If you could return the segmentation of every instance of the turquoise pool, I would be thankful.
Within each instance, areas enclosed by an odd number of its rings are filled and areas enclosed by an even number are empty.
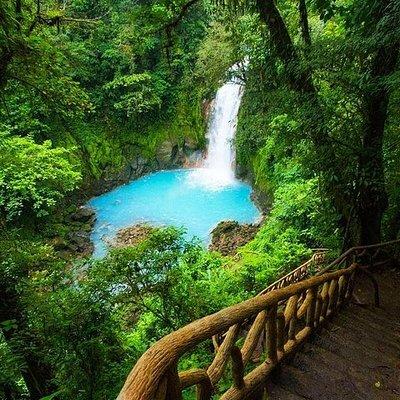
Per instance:
[[[207,245],[210,237],[210,232],[221,220],[235,220],[241,223],[248,223],[255,222],[260,216],[260,212],[251,200],[251,186],[235,179],[227,185],[205,185],[198,178],[199,170],[180,169],[175,170],[152,173],[90,200],[87,204],[96,211],[97,219],[91,237],[95,247],[94,256],[101,257],[107,252],[107,246],[102,238],[113,238],[119,229],[139,223],[146,222],[158,226],[170,225],[185,228],[187,238],[198,237]]]

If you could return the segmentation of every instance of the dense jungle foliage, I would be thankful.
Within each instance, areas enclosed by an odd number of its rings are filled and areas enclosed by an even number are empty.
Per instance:
[[[114,399],[133,365],[146,348],[165,334],[193,320],[251,296],[309,256],[313,247],[328,247],[334,255],[355,244],[368,244],[398,237],[400,226],[399,82],[400,0],[252,0],[216,2],[204,0],[5,0],[0,2],[0,399]],[[136,160],[144,160],[156,170],[163,145],[203,149],[207,105],[235,62],[240,64],[239,74],[245,85],[235,142],[238,174],[251,182],[269,213],[255,239],[239,249],[235,258],[206,251],[197,240],[185,241],[182,231],[172,228],[157,229],[140,245],[112,250],[104,259],[97,260],[64,251],[76,225],[68,216],[96,189]],[[181,361],[196,368],[212,355],[207,347]]]

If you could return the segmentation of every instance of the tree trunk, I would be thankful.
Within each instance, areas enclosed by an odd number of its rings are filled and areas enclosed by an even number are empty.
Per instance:
[[[260,15],[261,20],[265,23],[269,31],[272,44],[278,56],[285,66],[288,77],[288,81],[293,88],[302,92],[309,93],[316,92],[312,80],[312,76],[310,71],[302,66],[294,45],[292,41],[285,23],[273,0],[256,0]]]
[[[396,240],[400,231],[400,210],[399,206],[396,205],[396,210],[394,214],[391,218],[388,224],[388,232],[387,239],[390,240]]]
[[[20,371],[30,394],[30,400],[38,400],[47,395],[51,394],[54,390],[51,383],[52,375],[51,370],[48,365],[41,363],[37,356],[31,349],[36,347],[31,340],[27,341],[24,335],[18,335],[26,326],[25,319],[20,309],[17,294],[10,292],[9,288],[4,285],[0,284],[0,322],[11,320],[17,321],[17,329],[3,330],[4,337],[12,353],[18,356],[22,356],[25,364],[24,369]]]
[[[51,372],[49,367],[40,363],[37,359],[34,354],[29,354],[24,356],[25,364],[26,362],[27,367],[26,371],[22,371],[22,375],[27,386],[30,396],[30,400],[39,400],[46,396],[50,395],[55,390],[50,383],[51,376]]]
[[[362,153],[359,159],[360,176],[361,180],[360,185],[360,199],[358,207],[358,213],[360,221],[360,241],[363,245],[376,243],[381,241],[381,225],[383,215],[388,205],[388,199],[385,187],[383,157],[383,141],[389,98],[389,93],[388,89],[382,80],[395,71],[398,57],[399,47],[397,43],[393,45],[382,47],[378,50],[372,65],[371,78],[376,85],[374,90],[365,94],[366,121],[362,144]]]
[[[49,366],[43,364],[38,360],[37,355],[32,353],[28,350],[21,351],[19,346],[14,345],[14,335],[6,332],[3,332],[6,341],[12,353],[22,357],[25,365],[23,370],[20,371],[29,392],[30,400],[39,400],[55,391],[51,383],[52,374]],[[22,343],[23,346],[27,347],[29,343]]]
[[[0,92],[5,87],[7,80],[7,70],[12,58],[12,53],[7,49],[2,49],[2,51],[0,51]]]
[[[305,0],[299,0],[299,4],[300,26],[302,39],[306,47],[309,47],[311,44],[311,38],[309,29],[308,18],[308,14]]]
[[[22,21],[23,17],[22,16],[22,4],[21,0],[16,0],[15,3],[16,27],[17,32],[21,32],[22,25]]]

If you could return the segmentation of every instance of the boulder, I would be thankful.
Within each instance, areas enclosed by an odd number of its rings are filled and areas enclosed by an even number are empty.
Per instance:
[[[70,215],[71,220],[77,222],[85,224],[95,220],[95,211],[92,209],[88,207],[83,206],[79,208],[75,212]]]
[[[254,238],[260,226],[259,224],[240,224],[236,221],[222,221],[211,231],[212,239],[209,248],[210,250],[219,252],[223,255],[234,255],[239,247],[244,245]]]
[[[70,232],[67,236],[68,242],[68,246],[71,251],[75,253],[78,253],[83,256],[91,254],[93,251],[93,245],[90,239],[90,233],[83,231],[76,231],[74,232]]]
[[[120,229],[117,233],[116,237],[108,243],[111,247],[116,247],[118,248],[130,246],[134,246],[145,240],[151,233],[155,231],[155,228],[147,224],[137,224],[126,228]]]

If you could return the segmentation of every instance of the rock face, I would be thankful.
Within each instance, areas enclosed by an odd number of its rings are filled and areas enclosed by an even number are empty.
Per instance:
[[[202,153],[197,142],[186,138],[183,143],[178,143],[174,141],[166,140],[160,144],[153,156],[144,156],[139,152],[128,161],[127,165],[122,171],[116,172],[105,168],[100,179],[90,182],[87,186],[82,189],[78,198],[85,199],[102,194],[118,186],[139,178],[144,175],[156,171],[166,169],[171,169],[196,166],[198,162],[202,157]]]
[[[160,146],[158,147],[156,157],[157,160],[160,165],[168,165],[172,167],[176,165],[181,165],[183,161],[183,153],[180,149],[177,143],[174,143],[168,140],[163,141]]]
[[[82,188],[78,197],[81,200],[100,195],[113,189],[114,188],[158,169],[163,169],[156,157],[152,159],[143,157],[142,155],[138,154],[130,160],[128,162],[124,169],[118,172],[106,169],[102,173],[101,178],[90,182],[83,188]]]
[[[88,207],[81,206],[67,217],[70,221],[69,228],[70,226],[70,232],[66,235],[67,243],[67,248],[64,250],[81,255],[82,256],[86,256],[92,254],[93,250],[93,245],[90,238],[90,233],[93,227],[96,217],[94,210]]]
[[[267,215],[272,205],[272,198],[266,193],[256,188],[253,188],[253,192],[251,194],[251,198],[252,200],[261,211],[264,216]]]
[[[209,249],[214,251],[218,251],[223,255],[234,255],[238,247],[245,245],[248,242],[253,239],[260,227],[260,224],[240,224],[235,221],[222,221],[211,231],[212,239]]]
[[[90,231],[82,230],[71,231],[67,236],[68,242],[68,248],[71,252],[76,253],[82,256],[90,255],[93,251],[93,245],[90,239]]]
[[[122,248],[120,247],[132,246],[136,245],[145,240],[150,234],[157,229],[147,224],[137,224],[130,227],[119,230],[117,234],[115,239],[111,240],[109,244],[113,247]]]
[[[198,151],[194,151],[186,157],[184,165],[185,168],[193,168],[200,167],[204,159],[204,153],[200,150],[196,150]]]
[[[194,140],[186,138],[181,145],[167,141],[163,142],[158,149],[157,154],[157,159],[158,163],[162,168],[167,169],[185,167],[194,167],[198,165],[200,160],[203,158],[203,152],[199,148],[198,144]]]
[[[202,114],[205,120],[208,121],[212,110],[214,105],[215,99],[210,99],[212,100],[206,99],[202,101]]]

